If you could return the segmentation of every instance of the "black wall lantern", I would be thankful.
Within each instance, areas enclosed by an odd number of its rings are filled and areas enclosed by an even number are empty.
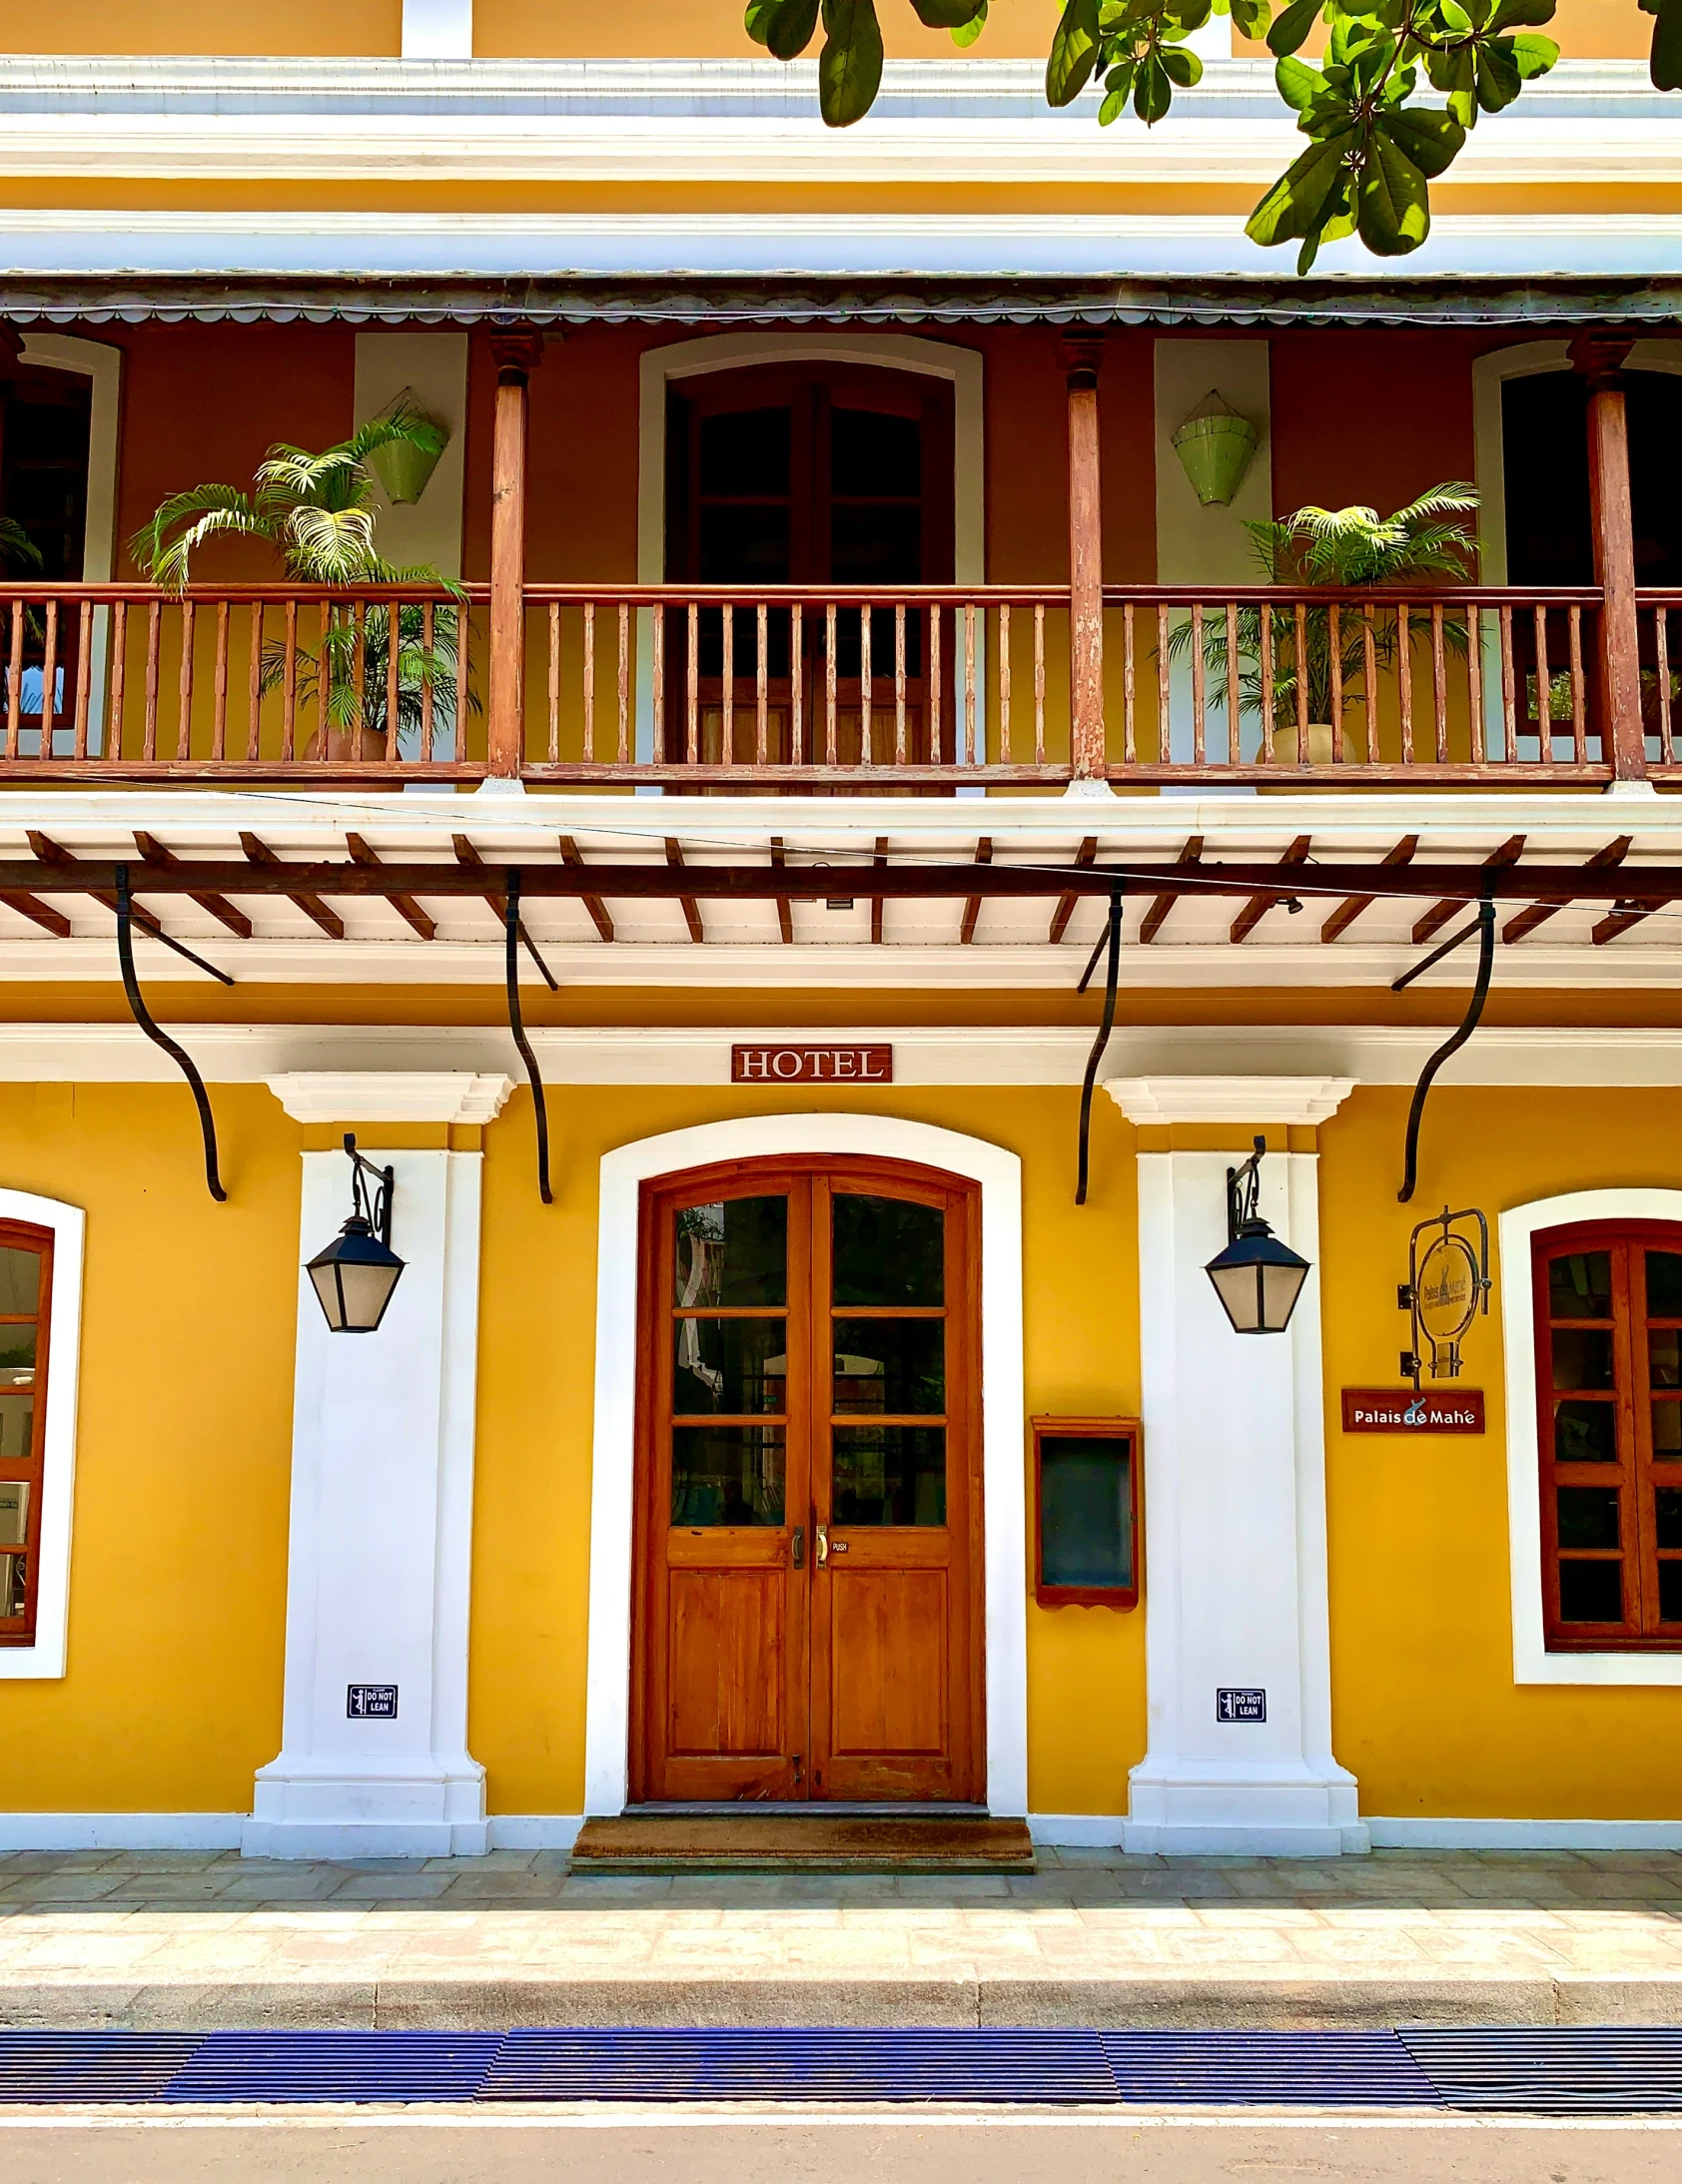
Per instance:
[[[392,1204],[395,1168],[378,1168],[357,1150],[355,1135],[347,1131],[343,1145],[353,1164],[353,1209],[339,1236],[306,1265],[332,1331],[363,1332],[377,1331],[406,1264],[391,1246]]]
[[[1241,1334],[1280,1333],[1286,1329],[1310,1264],[1277,1238],[1259,1212],[1259,1170],[1265,1151],[1265,1137],[1258,1134],[1253,1154],[1240,1167],[1227,1170],[1229,1243],[1205,1268],[1234,1329]]]

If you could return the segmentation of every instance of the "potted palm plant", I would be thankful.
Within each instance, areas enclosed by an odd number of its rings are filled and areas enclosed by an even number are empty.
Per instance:
[[[352,437],[316,452],[288,443],[272,444],[249,490],[212,481],[169,496],[130,543],[133,556],[152,581],[179,593],[190,583],[194,555],[218,537],[261,539],[278,553],[288,576],[301,583],[339,586],[406,585],[460,589],[428,565],[395,566],[380,554],[376,540],[376,457],[394,448],[435,458],[448,437],[446,427],[405,402],[364,424]],[[300,692],[308,704],[325,680],[329,733],[386,735],[390,729],[412,744],[429,695],[435,735],[444,740],[453,735],[460,606],[434,607],[428,640],[423,605],[371,603],[360,612],[350,599],[330,608],[320,646],[295,653]],[[285,675],[285,649],[277,642],[264,650],[264,688],[273,688]],[[397,721],[387,721],[392,647],[398,655]]]
[[[1309,504],[1278,520],[1245,522],[1267,583],[1292,590],[1326,587],[1354,590],[1404,586],[1420,580],[1465,579],[1475,572],[1479,541],[1463,519],[1479,505],[1474,485],[1448,480],[1385,517],[1364,504],[1332,509]],[[1333,666],[1332,616],[1327,605],[1310,604],[1303,615],[1300,649],[1293,605],[1242,604],[1236,618],[1241,712],[1262,713],[1263,632],[1269,641],[1271,707],[1279,754],[1288,763],[1297,757],[1298,690],[1305,694],[1310,764],[1330,763]],[[1334,656],[1341,679],[1345,752],[1375,746],[1374,693],[1366,688],[1364,615],[1341,616]],[[1204,669],[1213,688],[1224,689],[1228,672],[1228,630],[1225,617],[1211,617],[1204,626]],[[1397,613],[1384,607],[1374,615],[1373,648],[1377,667],[1386,674],[1396,666],[1401,648]],[[1188,657],[1194,638],[1189,620],[1170,632],[1169,658]],[[1463,621],[1444,618],[1445,642],[1463,653],[1467,635]],[[1362,715],[1358,728],[1348,722],[1351,709]]]

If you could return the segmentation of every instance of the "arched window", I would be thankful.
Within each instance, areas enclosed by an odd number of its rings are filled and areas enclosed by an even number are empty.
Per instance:
[[[1632,1220],[1582,1223],[1540,1231],[1532,1239],[1540,1467],[1543,1626],[1547,1651],[1682,1651],[1682,1225]]]
[[[7,364],[0,380],[0,512],[18,523],[42,557],[42,568],[14,571],[55,581],[81,581],[84,574],[88,505],[92,379],[81,371],[44,367],[20,361]]]

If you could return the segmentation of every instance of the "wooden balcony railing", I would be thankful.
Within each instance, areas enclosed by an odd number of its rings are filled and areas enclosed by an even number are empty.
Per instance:
[[[199,586],[180,596],[132,585],[18,585],[0,591],[0,782],[472,783],[491,773],[517,774],[534,786],[824,792],[1059,787],[1086,773],[1120,788],[1211,782],[1266,788],[1605,782],[1616,769],[1675,770],[1682,722],[1682,592],[1637,595],[1639,718],[1614,732],[1603,695],[1598,590],[1426,589],[1405,592],[1112,587],[1102,591],[1102,705],[1083,730],[1072,691],[1070,587],[771,588],[527,585],[511,636],[515,706],[492,720],[489,588]]]

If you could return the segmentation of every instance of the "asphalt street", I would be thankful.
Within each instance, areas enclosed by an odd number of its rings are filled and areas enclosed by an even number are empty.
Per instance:
[[[489,2116],[437,2110],[360,2114],[274,2111],[134,2116],[12,2112],[0,2122],[0,2176],[6,2184],[1675,2184],[1682,2171],[1682,2118],[1604,2120],[1301,2116],[1056,2115],[1029,2112],[799,2115],[780,2112],[569,2111]]]

